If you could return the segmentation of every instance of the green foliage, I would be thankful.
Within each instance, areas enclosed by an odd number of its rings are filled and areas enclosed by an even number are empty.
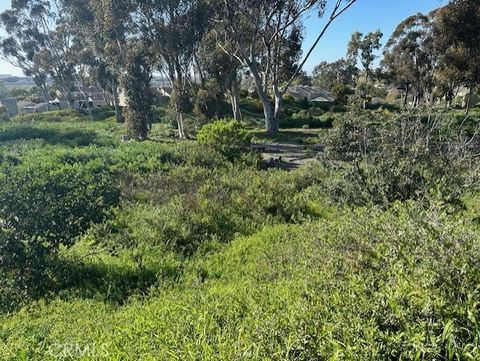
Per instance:
[[[205,88],[206,89],[201,88],[196,92],[194,107],[193,112],[199,119],[201,123],[205,123],[219,116],[221,110],[222,96],[219,95],[220,89],[218,84],[213,81],[209,81]]]
[[[19,115],[11,120],[12,122],[17,123],[22,123],[47,122],[51,123],[62,122],[69,122],[73,123],[87,121],[90,119],[82,113],[78,111],[74,110],[61,110],[59,111],[53,111],[42,113],[25,114]]]
[[[311,129],[318,129],[331,128],[334,120],[334,116],[330,113],[326,113],[322,108],[310,107],[312,108],[301,110],[292,114],[291,117],[285,117],[280,120],[280,126],[287,129],[292,128],[301,128],[305,126]]]
[[[143,219],[154,235],[143,240],[150,246],[157,244],[163,244],[185,253],[191,253],[204,242],[214,239],[224,242],[231,240],[238,234],[249,235],[263,225],[281,222],[300,222],[315,213],[307,191],[321,177],[317,169],[300,170],[286,174],[279,170],[261,171],[249,169],[232,169],[209,171],[202,168],[181,167],[163,175],[156,175],[124,185],[124,194],[137,202],[146,202],[149,206],[134,204],[116,218],[111,220],[107,234],[115,234],[112,244],[135,243],[133,235],[138,231],[137,222],[129,225],[128,219]],[[103,234],[94,238],[101,239],[105,238]]]
[[[331,91],[333,95],[334,95],[337,103],[341,104],[346,105],[348,101],[348,96],[352,95],[355,93],[353,89],[349,86],[344,84],[341,84],[337,83],[332,86]]]
[[[184,360],[207,359],[291,359],[310,360],[322,358],[384,360],[413,359],[431,360],[444,359],[476,359],[480,356],[478,348],[478,285],[480,275],[476,266],[480,256],[477,231],[437,209],[424,210],[413,205],[397,205],[387,212],[367,208],[354,211],[337,211],[337,216],[299,226],[271,226],[251,237],[238,239],[226,246],[212,245],[202,253],[184,263],[182,273],[172,273],[178,284],[163,281],[150,290],[148,299],[132,299],[121,308],[98,300],[81,299],[34,304],[29,309],[2,319],[0,334],[6,347],[0,349],[0,355],[7,360],[23,354],[31,360],[52,360],[64,350],[63,345],[78,345],[78,349],[67,349],[67,355],[76,359],[88,347],[84,357],[171,358],[173,353]],[[168,273],[166,261],[157,267]]]
[[[36,167],[31,164],[27,166],[21,164],[4,170],[0,178],[0,198],[2,206],[0,210],[0,217],[5,226],[25,241],[39,243],[50,251],[57,250],[60,244],[71,244],[74,238],[87,229],[91,223],[101,222],[109,208],[119,203],[119,192],[112,177],[101,163],[92,161],[87,163],[58,166],[44,164]]]
[[[150,58],[151,54],[148,52],[147,45],[138,40],[134,46],[128,51],[126,73],[123,77],[123,83],[127,100],[126,117],[126,127],[127,135],[134,139],[145,140],[148,134],[152,117],[152,109],[153,97],[151,89],[151,70]]]
[[[223,121],[204,126],[197,141],[175,142],[168,126],[156,123],[146,142],[120,142],[123,126],[114,122],[56,121],[9,123],[1,125],[0,160],[0,360],[111,359],[192,359],[313,360],[317,359],[404,360],[478,359],[478,313],[480,272],[478,161],[473,155],[478,146],[476,117],[460,119],[454,111],[445,118],[423,115],[398,116],[386,110],[339,114],[308,108],[314,117],[334,119],[334,129],[282,132],[270,135],[245,129],[239,123]],[[302,148],[325,143],[326,151],[320,160],[290,171],[257,167],[258,154],[248,152],[252,134],[260,143],[296,144]],[[72,141],[67,135],[78,131],[89,142]],[[303,111],[293,103],[288,106],[292,114]],[[253,99],[244,101],[255,107]]]
[[[402,115],[386,122],[381,119],[367,118],[365,113],[347,117],[335,124],[335,129],[327,140],[327,154],[333,162],[333,168],[338,167],[342,168],[343,177],[334,181],[332,193],[352,204],[363,204],[371,202],[386,206],[395,201],[405,201],[411,199],[427,199],[431,197],[437,197],[448,203],[457,204],[465,191],[473,184],[478,184],[478,165],[474,158],[478,140],[475,136],[469,136],[465,126],[451,127],[443,124],[444,119],[435,117],[424,119],[416,116]],[[335,163],[340,161],[349,163]]]
[[[233,158],[249,150],[252,138],[251,132],[250,134],[241,123],[233,120],[222,120],[204,125],[198,133],[197,138],[199,143],[210,147],[230,158]]]
[[[31,297],[38,297],[48,278],[45,264],[51,256],[57,253],[61,246],[71,246],[75,239],[89,228],[94,223],[103,222],[111,207],[119,203],[119,191],[112,176],[100,162],[91,161],[83,164],[78,163],[70,165],[43,164],[37,165],[21,163],[4,167],[0,177],[0,274],[3,280],[0,286],[3,296],[0,302],[0,309],[9,309],[15,305],[20,305]]]

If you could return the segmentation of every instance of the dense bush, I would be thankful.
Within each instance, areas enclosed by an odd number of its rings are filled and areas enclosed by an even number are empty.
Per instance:
[[[424,199],[434,196],[452,204],[458,203],[462,195],[474,185],[478,185],[478,162],[474,160],[479,143],[478,136],[471,137],[461,128],[449,128],[446,133],[442,118],[423,119],[416,116],[403,115],[384,123],[375,121],[360,114],[347,117],[336,123],[335,128],[327,139],[327,156],[334,161],[349,161],[342,164],[335,163],[334,167],[340,167],[343,177],[334,179],[332,192],[349,203],[356,205],[370,202],[386,205],[394,201],[405,201],[411,199]]]
[[[87,229],[90,224],[101,222],[109,208],[119,203],[119,191],[111,174],[107,172],[102,164],[98,162],[91,162],[86,164],[64,165],[60,167],[54,165],[28,166],[18,166],[7,169],[0,176],[0,218],[6,226],[14,231],[17,236],[28,242],[42,243],[48,250],[56,250],[60,244],[68,244],[77,236]]]
[[[197,135],[197,139],[199,143],[210,147],[230,158],[233,158],[249,150],[252,138],[251,132],[250,134],[241,123],[233,120],[223,120],[204,125]]]
[[[96,229],[101,233],[93,238],[109,240],[110,246],[139,244],[134,235],[147,224],[151,235],[141,240],[150,246],[162,244],[185,253],[191,253],[203,243],[215,239],[224,242],[231,241],[237,234],[248,235],[267,224],[302,221],[316,214],[314,194],[308,191],[317,184],[322,175],[321,168],[315,167],[298,170],[287,174],[278,170],[259,171],[253,169],[229,168],[213,171],[202,168],[186,167],[179,167],[165,174],[153,175],[147,178],[134,180],[124,185],[124,196],[132,202],[125,208],[103,228]]]
[[[75,238],[83,233],[94,223],[102,222],[111,207],[119,204],[119,190],[112,175],[108,173],[100,162],[90,162],[86,164],[63,165],[47,164],[36,165],[30,164],[22,164],[5,168],[0,175],[0,276],[12,282],[21,281],[15,287],[38,289],[42,284],[38,280],[45,271],[43,262],[52,254],[56,253],[61,245],[71,246]],[[26,283],[26,279],[37,280],[35,283]],[[8,293],[3,288],[1,292]]]
[[[38,113],[26,114],[19,115],[10,121],[17,123],[34,122],[52,122],[56,123],[63,122],[76,122],[87,121],[89,120],[88,116],[77,110],[70,109],[70,110],[51,111],[42,113]]]
[[[335,118],[334,118],[333,114],[326,112],[321,108],[312,107],[308,109],[299,111],[294,113],[289,117],[283,117],[280,121],[280,128],[299,128],[306,127],[314,129],[320,129],[331,128]]]

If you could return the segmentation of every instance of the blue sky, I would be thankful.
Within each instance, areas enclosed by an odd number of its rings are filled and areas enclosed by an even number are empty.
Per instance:
[[[447,0],[357,0],[357,3],[346,13],[333,24],[312,55],[306,65],[305,70],[310,71],[319,63],[324,60],[331,61],[338,59],[345,56],[348,41],[353,32],[358,31],[365,33],[379,29],[385,34],[383,41],[384,44],[397,24],[407,17],[418,12],[428,12],[440,6],[446,4]],[[323,26],[325,20],[312,16],[305,21],[306,35],[304,48],[308,49],[315,39]],[[0,74],[8,74],[21,75],[21,71],[0,60]],[[11,0],[0,0],[0,12],[10,7]],[[329,0],[329,3],[333,3],[333,0]]]

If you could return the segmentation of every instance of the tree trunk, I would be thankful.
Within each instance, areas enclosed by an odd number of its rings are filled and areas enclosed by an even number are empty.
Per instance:
[[[257,91],[263,106],[265,121],[265,127],[266,131],[270,133],[274,133],[278,132],[278,125],[274,117],[274,113],[273,108],[267,93],[266,92],[263,87],[263,83],[261,78],[256,68],[253,63],[249,62],[248,63],[249,68],[253,76],[256,88]]]
[[[234,82],[230,91],[230,93],[232,108],[234,119],[237,121],[242,121],[243,119],[240,104],[239,85],[237,80],[234,80]]]
[[[274,117],[274,112],[272,106],[272,105],[268,96],[265,92],[262,91],[259,95],[261,100],[264,112],[265,122],[265,127],[266,131],[270,133],[274,133],[278,132],[278,125],[276,124],[276,120]]]
[[[117,123],[123,123],[124,121],[122,114],[122,113],[119,102],[118,88],[117,84],[116,79],[112,79],[112,90],[113,102],[115,110],[116,117]]]
[[[196,52],[193,52],[193,56],[194,68],[196,68],[199,78],[201,86],[204,87],[205,85],[205,78],[197,56]]]
[[[403,105],[404,110],[407,107],[408,103],[408,99],[410,87],[409,84],[406,84],[405,97]]]
[[[363,95],[363,102],[362,107],[364,111],[366,108],[367,102],[368,84],[369,78],[368,69],[366,70],[365,85],[365,91]]]
[[[281,118],[281,114],[283,103],[283,97],[282,93],[278,88],[278,86],[274,85],[273,87],[275,99],[274,116],[275,123],[277,127],[275,131],[278,131],[280,123]]]
[[[67,105],[68,109],[72,109],[72,105],[71,103],[72,97],[72,93],[70,89],[69,90],[68,85],[66,85],[63,89],[65,95],[67,100]]]
[[[47,111],[50,111],[50,107],[48,97],[48,90],[47,90],[45,85],[41,86],[42,94],[45,104],[46,102]]]
[[[87,108],[90,120],[93,121],[93,117],[92,110],[90,106],[88,97],[86,93],[84,91],[85,87],[83,83],[82,83],[80,87],[82,95],[86,103]]]
[[[466,116],[470,115],[469,114],[470,109],[471,105],[471,100],[473,93],[473,86],[470,86],[469,90],[469,94],[467,95],[466,110]]]
[[[177,122],[179,134],[179,138],[182,139],[187,139],[187,135],[185,130],[184,121],[184,114],[180,112],[177,112]]]

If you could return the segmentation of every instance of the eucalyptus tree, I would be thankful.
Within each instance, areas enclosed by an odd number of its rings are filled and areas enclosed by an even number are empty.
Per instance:
[[[323,61],[314,68],[312,83],[317,86],[330,90],[335,84],[344,84],[353,87],[357,78],[359,69],[343,58],[333,62]]]
[[[373,76],[373,68],[372,70],[373,63],[376,58],[375,52],[381,48],[381,41],[383,34],[379,30],[369,33],[365,35],[359,32],[354,32],[348,45],[347,56],[350,63],[355,66],[359,61],[362,66],[364,74],[364,84],[357,84],[357,88],[359,85],[363,90],[361,91],[363,100],[363,108],[366,108],[366,98],[368,94],[369,81]]]
[[[23,1],[12,1],[12,7],[0,14],[0,20],[6,34],[5,36],[0,38],[0,55],[4,60],[17,67],[21,68],[25,75],[32,77],[36,85],[41,89],[44,101],[48,105],[49,98],[46,82],[48,75],[48,69],[45,68],[38,55],[46,46],[48,42],[48,37],[54,16],[50,1],[44,0],[27,0]]]
[[[263,106],[267,132],[278,132],[282,103],[282,98],[288,88],[301,72],[306,62],[331,24],[354,4],[357,0],[335,0],[329,17],[321,29],[317,38],[301,61],[301,47],[303,39],[303,21],[305,17],[315,12],[317,16],[322,17],[325,13],[327,6],[327,0],[233,0],[217,2],[217,14],[215,30],[217,34],[218,43],[226,53],[231,54],[244,66],[248,68],[254,80],[256,89]],[[274,96],[275,106],[270,101],[269,94]]]
[[[442,66],[443,70],[448,69],[455,74],[460,75],[460,81],[470,89],[470,95],[467,102],[467,114],[469,110],[471,94],[480,84],[480,2],[477,0],[452,0],[448,5],[440,9],[434,14],[435,18],[434,29],[435,39],[440,53],[447,56],[442,59],[443,63]]]
[[[127,53],[125,71],[122,77],[122,84],[125,92],[127,105],[126,110],[126,122],[127,134],[131,137],[138,140],[145,140],[151,127],[152,109],[152,93],[151,89],[152,71],[152,58],[148,48],[140,39],[131,39],[129,49]]]
[[[218,107],[220,107],[226,93],[230,97],[230,101],[232,109],[232,114],[235,120],[239,121],[242,120],[242,114],[240,106],[240,86],[242,78],[243,67],[234,56],[225,52],[218,46],[214,32],[209,32],[204,37],[200,45],[198,55],[200,67],[203,69],[204,77],[203,87],[208,87],[209,84],[213,84],[218,90],[219,99],[216,102]]]
[[[155,68],[166,76],[170,81],[173,91],[171,99],[171,103],[176,115],[179,138],[183,139],[188,137],[186,130],[184,113],[190,108],[190,95],[192,82],[191,75],[192,63],[198,46],[207,28],[210,11],[207,3],[199,0],[165,0],[161,1],[151,0],[134,0],[135,6],[134,17],[135,25],[145,42],[151,49],[155,62]]]
[[[438,54],[434,46],[432,22],[429,16],[419,13],[406,19],[399,24],[386,44],[382,66],[393,83],[400,83],[404,85],[406,91],[404,105],[406,106],[409,93],[412,89],[414,98],[413,104],[418,105],[421,98],[425,98],[427,103],[431,103],[434,86],[435,73],[438,65]]]
[[[93,55],[95,67],[89,69],[97,75],[100,85],[111,93],[117,121],[122,122],[123,118],[119,100],[119,80],[124,70],[127,50],[126,42],[131,32],[131,17],[133,6],[132,0],[60,0],[68,18],[69,25],[74,33],[77,43],[83,43],[84,48],[89,48]]]
[[[77,53],[72,49],[73,45],[73,35],[68,26],[66,20],[60,16],[56,16],[55,26],[49,31],[45,46],[40,49],[35,56],[35,60],[41,67],[47,71],[49,75],[53,80],[56,87],[66,99],[69,108],[71,108],[73,103],[72,90],[75,84],[75,66],[77,62]]]

